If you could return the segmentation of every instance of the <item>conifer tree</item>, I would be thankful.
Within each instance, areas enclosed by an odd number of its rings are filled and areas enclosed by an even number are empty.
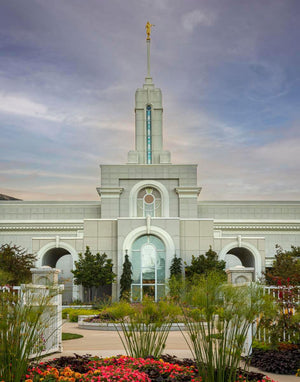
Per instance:
[[[130,300],[130,297],[131,285],[133,281],[132,276],[132,265],[129,259],[127,252],[126,251],[125,258],[123,265],[123,269],[120,281],[120,299],[126,300]]]
[[[182,260],[181,258],[176,256],[176,253],[172,260],[172,262],[170,268],[170,278],[174,277],[178,278],[182,276]]]

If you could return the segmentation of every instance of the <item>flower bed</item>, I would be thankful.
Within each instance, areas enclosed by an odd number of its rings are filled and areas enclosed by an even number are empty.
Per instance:
[[[125,356],[121,356],[102,359],[102,358],[86,356],[79,356],[75,355],[75,357],[63,357],[59,358],[39,364],[29,369],[24,382],[54,382],[58,381],[65,382],[111,382],[116,381],[131,382],[129,381],[152,382],[156,381],[165,382],[173,381],[176,382],[206,382],[198,376],[195,362],[191,360],[185,360],[181,361],[172,356],[163,356],[159,360],[152,358],[134,358]],[[239,370],[235,382],[266,382],[271,380],[261,374],[255,373],[242,374]]]
[[[251,362],[251,365],[256,367],[264,371],[278,374],[295,375],[297,370],[300,366],[300,346],[290,344],[290,346],[282,346],[277,349],[264,349],[254,348],[250,358]]]

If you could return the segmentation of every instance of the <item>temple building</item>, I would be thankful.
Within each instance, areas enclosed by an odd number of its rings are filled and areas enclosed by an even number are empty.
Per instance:
[[[101,173],[98,201],[66,202],[25,201],[11,200],[0,201],[0,244],[11,243],[19,245],[37,255],[37,266],[47,265],[61,269],[60,281],[65,284],[64,302],[82,298],[82,289],[73,284],[71,270],[80,252],[84,253],[87,245],[93,253],[105,253],[112,259],[117,279],[112,288],[112,297],[117,300],[119,293],[119,284],[125,253],[129,254],[133,270],[132,298],[142,299],[143,294],[152,294],[157,299],[163,296],[171,262],[175,254],[189,264],[192,256],[206,253],[211,246],[218,254],[219,259],[226,260],[228,267],[238,265],[254,268],[254,279],[258,279],[265,268],[271,266],[274,259],[276,243],[287,249],[292,245],[300,246],[300,201],[201,201],[201,186],[197,178],[197,164],[172,165],[171,154],[163,149],[163,107],[161,90],[154,85],[150,69],[150,31],[147,29],[147,73],[143,86],[137,89],[135,95],[135,150],[128,153],[127,163],[118,165],[100,165]]]

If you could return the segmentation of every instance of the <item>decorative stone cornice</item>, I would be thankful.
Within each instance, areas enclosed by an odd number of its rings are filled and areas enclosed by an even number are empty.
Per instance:
[[[236,222],[232,221],[228,222],[221,222],[215,221],[214,225],[214,229],[219,230],[256,230],[263,231],[261,230],[268,231],[300,231],[300,221],[294,222],[274,222],[270,221],[266,222]]]
[[[184,186],[183,187],[179,187],[175,188],[176,193],[178,194],[179,198],[188,198],[197,197],[200,193],[202,188],[195,186],[197,187],[190,186],[192,187]]]
[[[73,231],[82,230],[83,228],[83,222],[80,224],[69,223],[69,224],[65,222],[60,224],[56,222],[52,224],[47,224],[27,223],[28,224],[21,223],[19,224],[15,222],[13,223],[9,223],[1,224],[0,222],[0,231]]]
[[[119,198],[121,193],[123,192],[124,188],[118,187],[98,187],[96,188],[98,193],[101,198]]]

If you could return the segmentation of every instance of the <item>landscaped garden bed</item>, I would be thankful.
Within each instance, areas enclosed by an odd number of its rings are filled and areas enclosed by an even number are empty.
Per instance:
[[[251,356],[251,365],[256,367],[264,371],[277,374],[291,374],[295,375],[298,369],[300,369],[300,345],[286,344],[285,346],[277,347],[277,349],[263,349],[254,347]]]
[[[198,376],[197,363],[189,359],[181,360],[168,355],[162,355],[159,360],[152,357],[144,358],[136,358],[124,356],[105,358],[92,357],[88,355],[82,356],[75,355],[74,357],[62,357],[39,364],[29,369],[26,378],[25,382],[37,382],[41,381],[46,382],[65,381],[74,382],[105,382],[116,381],[167,382],[173,381],[178,382],[206,382]],[[241,370],[237,370],[235,381],[240,382],[257,382],[272,381],[260,373],[246,372]]]

